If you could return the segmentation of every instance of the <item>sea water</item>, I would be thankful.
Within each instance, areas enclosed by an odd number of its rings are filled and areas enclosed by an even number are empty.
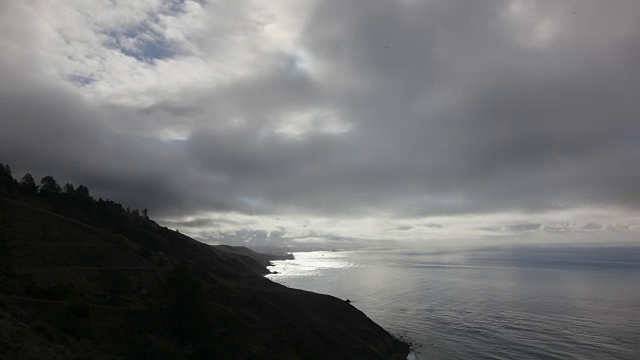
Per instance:
[[[294,253],[296,260],[277,261],[271,270],[279,273],[268,276],[272,280],[290,287],[328,294],[346,300],[394,335],[412,344],[416,358],[424,359],[640,359],[640,247],[546,246],[458,249],[402,250],[389,249],[329,252],[308,252]]]

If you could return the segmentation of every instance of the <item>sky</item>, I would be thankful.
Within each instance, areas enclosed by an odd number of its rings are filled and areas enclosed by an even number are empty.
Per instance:
[[[104,0],[0,0],[0,161],[11,164],[17,178],[30,171],[36,178],[51,174],[61,181],[88,185],[94,196],[106,197],[131,207],[148,208],[152,219],[207,243],[298,248],[338,248],[392,244],[470,243],[583,240],[603,243],[632,242],[640,240],[640,50],[640,2],[636,0],[379,0],[222,0],[212,1]]]

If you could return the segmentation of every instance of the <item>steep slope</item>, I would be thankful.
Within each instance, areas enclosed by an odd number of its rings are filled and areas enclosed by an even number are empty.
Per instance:
[[[88,217],[70,207],[46,206],[35,200],[19,196],[13,200],[0,197],[0,353],[15,359],[51,358],[188,359],[369,359],[406,358],[407,345],[395,339],[351,305],[333,297],[287,288],[262,277],[267,271],[263,263],[243,249],[217,249],[160,226],[151,220],[125,215],[119,217],[95,215]]]

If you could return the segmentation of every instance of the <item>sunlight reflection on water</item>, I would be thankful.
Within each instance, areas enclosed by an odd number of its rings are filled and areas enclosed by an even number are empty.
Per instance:
[[[304,276],[315,276],[321,274],[321,270],[347,268],[361,266],[365,265],[359,264],[350,261],[350,256],[353,252],[339,252],[323,251],[319,252],[303,252],[294,254],[295,260],[272,261],[275,266],[270,268],[279,274],[271,274],[266,276],[277,282],[279,278],[284,278]]]
[[[640,350],[640,326],[634,319],[640,318],[640,290],[636,285],[640,279],[640,247],[625,248],[483,249],[434,252],[416,251],[356,251],[295,253],[296,260],[276,261],[271,269],[280,273],[267,276],[272,280],[287,286],[332,295],[342,299],[350,299],[352,304],[393,334],[414,343],[417,358],[459,359],[476,358],[534,359],[541,358],[572,359],[599,358],[633,359]]]

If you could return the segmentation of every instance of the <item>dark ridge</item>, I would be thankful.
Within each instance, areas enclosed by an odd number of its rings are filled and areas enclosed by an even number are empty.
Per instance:
[[[86,186],[58,185],[53,177],[44,177],[39,186],[27,175],[20,182],[13,178],[9,166],[0,164],[0,355],[8,359],[407,359],[408,345],[394,338],[353,306],[334,297],[284,287],[263,277],[269,261],[288,257],[260,254],[249,249],[224,246],[208,246],[158,224],[147,217],[146,210],[130,210],[113,201],[92,198]]]
[[[248,257],[258,262],[264,266],[274,266],[271,262],[273,260],[293,260],[294,258],[293,254],[289,253],[275,254],[268,254],[256,252],[246,247],[242,246],[216,245],[215,244],[214,248],[223,252]]]

